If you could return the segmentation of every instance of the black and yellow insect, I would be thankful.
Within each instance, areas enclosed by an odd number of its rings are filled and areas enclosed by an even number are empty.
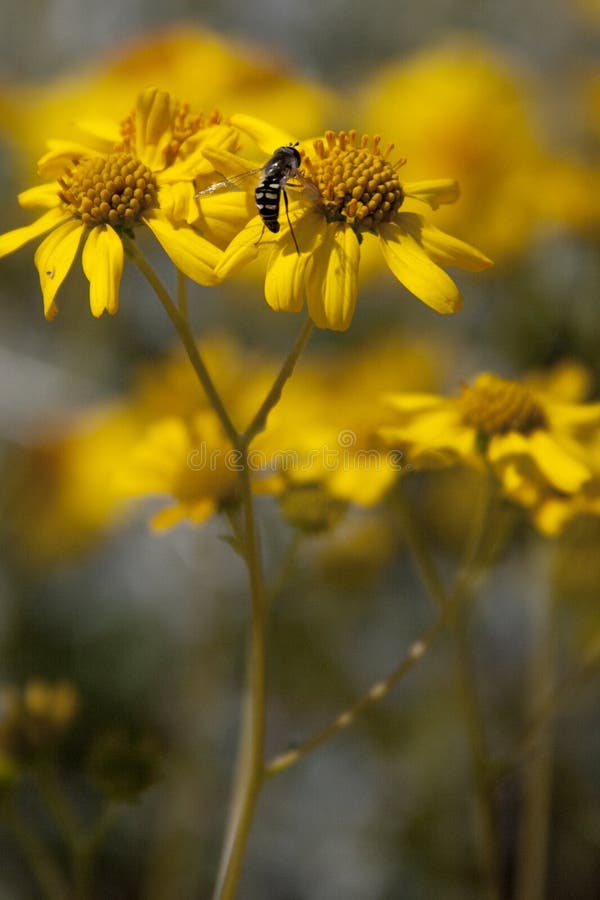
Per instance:
[[[283,194],[286,217],[296,250],[299,255],[300,251],[289,217],[286,185],[289,179],[298,178],[301,182],[300,171],[301,157],[295,142],[277,148],[262,168],[249,171],[214,184],[199,192],[196,197],[212,193],[218,190],[236,187],[243,178],[260,173],[261,177],[254,193],[257,210],[264,227],[273,233],[278,233],[280,229],[279,215],[281,195]]]
[[[255,199],[259,215],[265,227],[275,234],[280,231],[279,216],[280,198],[283,193],[286,215],[289,222],[287,192],[285,188],[287,180],[298,175],[301,159],[300,154],[296,148],[297,144],[291,144],[278,148],[262,169],[262,176],[255,190]]]

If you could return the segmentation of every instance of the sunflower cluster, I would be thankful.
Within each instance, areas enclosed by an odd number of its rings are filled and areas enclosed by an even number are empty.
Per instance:
[[[234,114],[227,123],[218,115],[195,114],[164,91],[148,89],[139,94],[132,113],[120,123],[86,121],[81,127],[85,142],[53,141],[37,166],[44,183],[23,192],[18,198],[24,208],[41,207],[47,210],[31,224],[0,236],[0,257],[45,234],[35,254],[47,319],[57,314],[56,295],[82,245],[83,270],[90,283],[90,304],[93,315],[117,312],[125,249],[141,227],[150,231],[181,272],[201,285],[215,285],[259,255],[266,255],[265,299],[273,308],[298,311],[306,298],[310,315],[318,327],[347,330],[356,305],[361,242],[376,240],[391,271],[406,288],[440,313],[455,312],[462,303],[460,291],[443,269],[450,264],[477,271],[492,264],[484,254],[434,228],[418,213],[404,211],[404,198],[413,198],[432,207],[458,199],[458,188],[451,179],[401,183],[398,169],[405,160],[393,161],[391,144],[381,150],[380,138],[358,138],[356,131],[326,132],[323,138],[298,143],[302,162],[299,190],[289,186],[289,208],[277,234],[264,235],[264,223],[253,202],[252,182],[237,192],[213,190],[218,181],[261,168],[279,145],[292,142],[293,136],[254,118]],[[264,153],[262,163],[240,157],[239,149],[250,141]],[[277,190],[287,191],[284,174]]]

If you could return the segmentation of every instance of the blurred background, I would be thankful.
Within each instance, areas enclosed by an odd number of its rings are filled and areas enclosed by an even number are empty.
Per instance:
[[[464,311],[444,320],[406,293],[377,262],[367,261],[355,319],[348,334],[317,333],[307,354],[306,366],[339,365],[346,398],[364,398],[370,363],[382,378],[368,383],[373,399],[390,389],[453,391],[481,368],[512,378],[568,364],[577,384],[571,399],[598,400],[599,191],[600,83],[597,54],[600,11],[597,0],[498,3],[466,0],[285,2],[152,2],[0,0],[0,232],[29,223],[33,216],[17,204],[18,192],[36,183],[35,164],[50,137],[70,137],[74,122],[96,115],[124,117],[141,87],[154,84],[207,111],[251,112],[304,139],[329,127],[380,133],[407,160],[406,179],[457,177],[462,200],[434,215],[434,223],[480,248],[496,262],[486,274],[454,273],[466,299]],[[63,803],[100,836],[91,898],[182,900],[211,896],[235,750],[247,609],[244,567],[221,536],[228,530],[222,517],[156,534],[147,525],[156,501],[123,507],[111,495],[110,473],[132,446],[128,410],[159,385],[162,364],[177,349],[168,320],[137,274],[125,269],[118,316],[92,319],[84,276],[77,264],[60,290],[58,318],[45,322],[31,244],[0,262],[0,434],[2,453],[0,608],[1,743],[0,896],[22,900],[45,896],[23,830],[29,822],[60,867],[69,865]],[[451,646],[444,638],[381,706],[290,771],[269,783],[261,800],[239,895],[250,900],[419,900],[483,898],[477,857],[480,843],[470,755],[454,679]],[[550,608],[553,679],[574,684],[560,708],[548,773],[548,868],[544,898],[586,900],[600,896],[600,743],[598,678],[582,665],[599,625],[598,528],[586,521],[556,540],[543,539],[521,522],[477,599],[469,632],[491,752],[499,770],[496,795],[503,851],[503,897],[539,900],[519,893],[522,751],[532,716],[522,696],[539,640],[539,605]],[[397,497],[374,507],[350,507],[337,525],[305,533],[267,497],[259,505],[268,579],[279,586],[271,626],[269,748],[273,754],[315,732],[395,665],[433,617],[402,537]],[[299,326],[296,316],[275,315],[264,303],[260,275],[253,271],[216,289],[190,285],[190,312],[199,336],[225,335],[276,371]],[[472,485],[440,475],[421,478],[411,495],[422,532],[449,580],[458,567],[469,524]],[[49,729],[22,733],[13,723],[23,709],[37,709]],[[158,252],[154,262],[168,282],[173,274]],[[32,745],[44,771],[30,772]],[[398,351],[382,350],[390,334]],[[24,770],[15,801],[14,779]]]

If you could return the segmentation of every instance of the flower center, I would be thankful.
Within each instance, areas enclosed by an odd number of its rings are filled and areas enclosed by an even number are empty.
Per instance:
[[[88,226],[107,224],[115,228],[130,228],[137,222],[145,211],[157,206],[158,189],[154,175],[148,167],[126,151],[82,160],[59,179],[60,187],[59,196],[65,205]]]
[[[371,230],[380,224],[389,221],[400,207],[404,199],[403,190],[398,179],[397,170],[406,160],[391,164],[387,158],[393,147],[391,143],[382,153],[378,136],[373,137],[370,148],[368,135],[363,136],[358,146],[356,130],[336,134],[332,131],[326,131],[324,139],[314,141],[315,157],[304,156],[303,163],[305,177],[315,185],[319,192],[328,221],[344,221],[361,231]]]
[[[548,425],[544,411],[528,388],[519,382],[504,379],[490,373],[483,373],[478,376],[472,386],[464,385],[460,399],[464,422],[477,428],[480,432],[489,436],[514,431],[527,434]]]

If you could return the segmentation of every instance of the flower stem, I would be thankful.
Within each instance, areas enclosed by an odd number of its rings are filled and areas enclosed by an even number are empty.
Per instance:
[[[517,859],[517,870],[515,900],[542,900],[546,895],[550,817],[550,802],[552,775],[552,724],[547,720],[537,735],[536,751],[524,765],[522,771],[522,810]],[[554,675],[553,642],[548,580],[535,578],[533,584],[541,584],[541,588],[534,587],[530,592],[531,628],[531,649],[528,696],[528,715],[532,718],[538,714],[549,692],[553,690]]]
[[[246,682],[244,692],[239,742],[232,796],[213,900],[234,900],[258,797],[265,777],[264,746],[266,707],[266,635],[267,601],[262,570],[260,544],[255,514],[247,450],[255,436],[265,428],[269,412],[276,406],[313,329],[312,321],[306,320],[296,341],[285,360],[271,388],[245,432],[240,433],[233,423],[198,350],[195,338],[188,321],[186,297],[181,277],[178,273],[178,306],[174,303],[159,277],[131,239],[124,239],[126,251],[156,293],[180,338],[203,389],[233,447],[240,452],[240,491],[243,522],[241,533],[243,554],[249,574],[251,602],[251,614]]]
[[[183,344],[192,365],[209,401],[218,417],[227,436],[235,448],[239,448],[240,436],[231,419],[217,390],[199,352],[195,338],[186,319],[172,300],[169,293],[153,268],[140,251],[134,241],[128,238],[124,238],[124,245],[127,253],[140,270],[151,286],[159,299],[177,332]]]
[[[242,505],[244,514],[244,535],[245,557],[249,575],[251,592],[251,619],[247,665],[247,676],[233,794],[214,896],[214,900],[231,900],[235,895],[258,796],[264,779],[264,748],[266,697],[266,600],[258,535],[246,453],[244,453],[244,465],[241,474]]]
[[[491,765],[483,718],[476,690],[476,677],[473,669],[468,638],[468,612],[465,605],[473,592],[485,566],[493,559],[504,533],[497,522],[497,534],[491,534],[492,514],[498,510],[496,489],[492,475],[488,474],[483,483],[479,506],[467,539],[462,561],[452,589],[445,589],[429,549],[414,521],[407,504],[403,501],[402,510],[406,536],[423,582],[435,606],[452,614],[447,617],[454,646],[457,683],[459,700],[470,751],[481,841],[481,864],[485,887],[485,900],[501,900],[501,876],[500,849]]]
[[[292,750],[284,752],[276,756],[266,765],[265,774],[271,776],[278,774],[295,765],[298,761],[323,744],[336,734],[352,725],[363,712],[376,703],[381,701],[390,691],[423,657],[445,626],[445,617],[441,616],[419,639],[413,642],[404,658],[385,678],[380,680],[354,704],[340,714],[327,726]]]
[[[39,886],[41,894],[45,900],[68,900],[70,892],[64,876],[56,862],[44,844],[32,829],[29,823],[22,815],[16,805],[15,798],[11,796],[5,800],[2,806],[3,817],[9,826]]]
[[[244,439],[247,447],[258,433],[264,430],[269,412],[274,408],[279,401],[284,386],[293,373],[294,368],[313,331],[314,326],[311,319],[307,318],[304,323],[296,341],[285,360],[279,373],[266,397],[244,433]]]
[[[187,277],[178,269],[176,269],[177,289],[177,307],[182,318],[187,322],[189,322],[188,300],[187,291]]]

